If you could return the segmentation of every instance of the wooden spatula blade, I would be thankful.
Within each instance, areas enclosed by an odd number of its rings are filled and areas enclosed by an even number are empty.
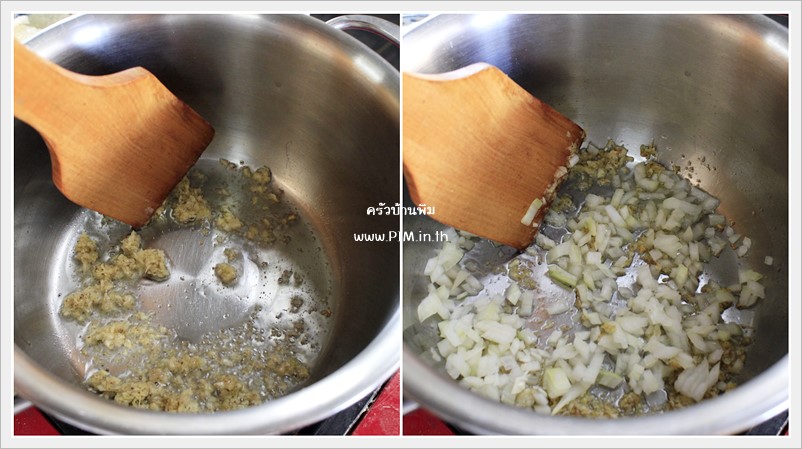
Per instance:
[[[524,90],[498,69],[486,64],[476,64],[454,72],[438,75],[418,75],[405,73],[403,81],[403,151],[404,173],[413,201],[435,207],[433,218],[446,224],[519,249],[525,248],[532,242],[561,177],[566,173],[569,160],[584,139],[584,131],[577,125]],[[544,203],[530,226],[520,222],[535,198],[543,198]]]
[[[116,87],[113,92],[105,91],[103,95],[117,97],[116,103],[136,106],[115,111],[120,121],[129,123],[131,128],[121,129],[99,119],[96,130],[98,139],[96,144],[87,143],[84,136],[73,135],[62,139],[57,148],[50,146],[54,182],[66,197],[78,204],[136,227],[144,225],[163,202],[175,186],[195,163],[213,139],[214,131],[211,125],[196,112],[176,97],[149,72],[141,68],[135,68],[110,76],[117,77],[123,74],[136,76],[134,80]],[[100,111],[82,111],[90,117]],[[137,92],[147,93],[151,98],[141,98]],[[88,171],[86,167],[95,167],[99,170]]]
[[[136,227],[144,225],[203,152],[214,136],[214,128],[196,112],[170,92],[156,77],[144,68],[138,67],[105,76],[86,76],[66,70],[39,57],[15,41],[15,115],[35,128],[43,137],[51,153],[53,181],[66,197],[76,203]]]

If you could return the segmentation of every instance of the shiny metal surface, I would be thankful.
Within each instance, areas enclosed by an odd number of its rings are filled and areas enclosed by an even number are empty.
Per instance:
[[[78,325],[61,320],[57,313],[62,298],[75,286],[69,260],[75,239],[83,227],[96,225],[97,217],[65,200],[52,185],[48,153],[39,136],[26,125],[15,121],[15,386],[17,393],[70,423],[100,433],[199,434],[245,434],[278,433],[321,420],[364,396],[391,375],[399,365],[398,243],[355,243],[353,233],[384,233],[398,228],[397,217],[366,216],[366,208],[398,198],[399,78],[395,69],[352,37],[305,16],[214,15],[78,16],[50,29],[28,43],[37,53],[79,73],[104,74],[141,64],[214,125],[217,135],[199,163],[216,165],[219,158],[271,167],[275,180],[307,226],[296,229],[291,245],[264,250],[242,246],[247,255],[281,261],[274,269],[294,267],[307,273],[307,293],[327,300],[334,313],[329,323],[319,323],[318,338],[323,350],[314,362],[309,383],[287,396],[248,409],[199,415],[156,413],[123,407],[95,396],[81,386],[85,361],[75,348]],[[277,270],[261,278],[244,273],[245,287],[233,295],[219,295],[205,278],[210,258],[215,258],[210,245],[198,247],[198,236],[176,229],[162,229],[144,236],[146,245],[168,249],[174,268],[183,278],[139,287],[143,307],[156,314],[155,321],[176,327],[187,340],[241,321],[261,294],[268,298],[266,307],[280,313],[288,296],[276,286]],[[181,295],[189,284],[190,296]]]
[[[497,65],[527,90],[582,126],[588,134],[588,141],[603,145],[609,137],[637,152],[640,144],[656,141],[660,161],[683,166],[682,173],[722,200],[719,210],[736,222],[736,231],[753,239],[754,245],[744,263],[766,273],[767,300],[754,309],[755,343],[750,347],[739,387],[728,394],[679,411],[648,417],[600,420],[545,416],[488,401],[463,389],[444,374],[442,368],[430,365],[420,357],[419,335],[434,331],[416,324],[415,308],[425,294],[424,262],[436,252],[437,243],[405,242],[403,290],[405,394],[456,424],[477,433],[533,434],[723,434],[741,431],[787,409],[788,395],[788,89],[788,30],[763,16],[664,15],[660,16],[616,15],[454,15],[431,17],[404,35],[404,70],[433,73],[453,70],[479,61]],[[432,233],[443,226],[419,216],[406,216],[404,230]],[[711,268],[712,274],[724,280],[733,275],[737,263],[734,257]],[[767,254],[775,259],[772,268],[762,264]],[[495,252],[486,251],[479,256],[496,257]]]
[[[338,29],[344,30],[359,29],[369,31],[379,35],[389,40],[396,45],[400,45],[400,31],[398,27],[386,21],[376,17],[365,15],[343,15],[330,20],[326,22],[328,25]]]

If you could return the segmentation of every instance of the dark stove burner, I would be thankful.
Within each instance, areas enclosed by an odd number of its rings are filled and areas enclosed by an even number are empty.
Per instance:
[[[745,435],[770,435],[775,436],[784,434],[788,425],[788,412],[787,410],[768,420],[763,423],[756,426],[743,433]]]
[[[380,388],[374,391],[370,394],[351,406],[328,418],[292,433],[295,435],[348,435],[359,422],[382,389]]]

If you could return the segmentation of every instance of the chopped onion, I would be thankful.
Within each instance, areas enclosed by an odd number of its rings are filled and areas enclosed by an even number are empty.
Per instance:
[[[675,382],[674,387],[680,393],[698,402],[702,399],[706,391],[718,382],[719,370],[719,364],[716,364],[710,371],[707,360],[703,360],[700,364],[695,366],[680,373]]]
[[[537,198],[533,200],[525,214],[521,219],[521,223],[526,226],[531,226],[538,212],[543,204],[542,198]]]
[[[556,241],[540,232],[525,257],[545,262],[548,277],[575,297],[558,297],[537,309],[554,316],[566,313],[575,305],[585,330],[570,330],[549,319],[537,331],[524,327],[535,310],[535,291],[511,281],[505,290],[487,289],[474,274],[478,267],[476,260],[462,260],[474,245],[473,237],[462,233],[425,264],[424,273],[431,282],[416,311],[421,323],[437,316],[440,340],[428,345],[429,359],[444,360],[446,372],[467,388],[494,400],[529,407],[541,413],[558,413],[594,385],[644,394],[649,404],[665,399],[664,382],[680,370],[673,387],[679,393],[697,401],[718,384],[722,360],[726,360],[723,343],[744,332],[739,324],[725,322],[720,313],[729,306],[750,307],[767,296],[761,274],[746,267],[738,271],[738,283],[725,288],[702,276],[705,264],[731,246],[737,256],[744,257],[752,247],[752,239],[738,235],[723,215],[715,213],[720,201],[668,170],[654,170],[640,164],[609,177],[612,192],[603,195],[588,193],[576,216],[549,210],[544,223],[569,232]],[[531,226],[543,205],[542,197],[534,200],[520,222]],[[726,370],[736,372],[742,364],[736,359]],[[763,263],[773,265],[773,259],[767,256]],[[549,408],[549,399],[559,401]]]
[[[438,314],[443,319],[448,319],[448,312],[445,308],[443,303],[432,284],[429,287],[430,291],[428,296],[422,300],[417,309],[418,317],[419,321],[422,322],[433,315]]]
[[[565,394],[562,398],[555,406],[551,411],[552,414],[556,414],[566,405],[584,393],[588,389],[588,385],[580,384],[571,387]]]
[[[578,278],[572,274],[566,271],[558,266],[553,265],[549,266],[548,273],[549,277],[558,282],[572,289],[576,287],[578,280]]]
[[[655,236],[654,242],[654,246],[661,251],[667,255],[671,257],[675,256],[682,246],[682,244],[679,239],[676,235],[667,235],[660,232]]]
[[[587,367],[582,378],[581,382],[588,384],[594,384],[600,372],[602,364],[604,360],[605,355],[603,351],[597,351],[594,355]]]
[[[748,237],[744,237],[741,245],[737,250],[737,255],[740,257],[744,257],[750,248],[751,246],[751,241]]]
[[[649,369],[644,371],[643,375],[643,379],[641,383],[641,388],[644,394],[648,395],[657,391],[663,388],[664,384],[661,376],[655,375],[653,370]]]
[[[644,351],[654,354],[655,357],[662,360],[670,360],[676,356],[681,352],[681,349],[674,347],[667,346],[659,342],[657,338],[652,337],[644,347],[643,346]]]
[[[674,197],[671,197],[664,200],[661,207],[672,210],[679,210],[688,215],[695,216],[699,215],[703,209],[701,207]]]
[[[566,373],[560,368],[550,368],[544,371],[543,386],[548,395],[548,397],[553,399],[561,397],[569,391],[571,387],[571,384]]]
[[[578,155],[574,154],[569,158],[568,162],[568,166],[569,168],[574,166],[578,163],[580,159]]]
[[[494,321],[486,320],[484,321],[480,321],[475,324],[476,329],[480,332],[483,339],[502,344],[510,344],[516,335],[516,329],[511,326],[505,325]]]
[[[522,292],[517,283],[513,282],[508,288],[505,294],[505,298],[513,305],[517,304],[522,295]]]
[[[604,370],[600,370],[596,383],[611,389],[615,389],[623,382],[624,378],[617,373]]]
[[[726,220],[724,216],[716,214],[711,214],[707,216],[708,220],[708,223],[712,226],[720,226],[725,224]]]
[[[522,292],[520,299],[519,316],[526,317],[530,316],[533,312],[534,296],[534,292],[526,290]]]
[[[565,301],[561,300],[549,305],[546,309],[549,315],[558,315],[567,312],[570,308],[569,304]]]
[[[749,281],[760,281],[763,277],[761,274],[749,269],[739,270],[738,277],[739,275],[739,284],[743,284]]]

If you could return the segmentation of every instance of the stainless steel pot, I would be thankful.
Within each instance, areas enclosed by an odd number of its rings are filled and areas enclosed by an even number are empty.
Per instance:
[[[767,299],[755,309],[755,343],[750,347],[740,386],[731,392],[685,409],[647,417],[600,420],[545,416],[492,402],[461,388],[443,373],[443,368],[423,361],[418,336],[433,330],[415,323],[415,308],[425,294],[424,263],[434,254],[438,243],[404,243],[403,307],[404,311],[404,394],[458,425],[477,433],[529,434],[719,434],[737,432],[775,415],[788,406],[788,359],[788,30],[764,16],[658,15],[485,15],[435,16],[405,34],[403,70],[430,73],[446,72],[477,62],[493,63],[538,97],[581,125],[588,132],[588,141],[603,145],[609,137],[633,150],[653,140],[658,145],[660,161],[684,165],[690,160],[695,166],[693,179],[722,200],[720,210],[737,223],[737,230],[756,242],[746,263],[767,272]],[[419,216],[404,218],[405,231],[432,233],[443,226]],[[715,275],[726,279],[734,269],[734,258],[728,267],[713,268]],[[766,254],[776,261],[772,268],[762,265]]]
[[[352,37],[310,17],[287,15],[238,15],[91,15],[74,17],[44,32],[28,43],[36,52],[75,72],[101,75],[141,64],[216,127],[216,136],[200,163],[221,158],[271,167],[276,181],[299,210],[315,238],[283,257],[308,269],[324,288],[334,314],[309,380],[304,387],[276,400],[243,410],[194,415],[151,412],[124,407],[96,396],[81,386],[85,362],[76,347],[77,324],[64,322],[58,315],[61,296],[76,286],[67,267],[75,237],[92,216],[63,198],[51,183],[48,153],[39,135],[21,122],[15,122],[15,386],[17,393],[68,422],[91,431],[104,433],[209,434],[279,433],[320,420],[353,403],[377,387],[397,369],[400,357],[400,317],[398,295],[398,244],[370,244],[354,242],[353,233],[397,231],[397,217],[367,217],[366,208],[399,198],[399,76],[394,68]],[[247,312],[229,298],[192,298],[191,307],[183,307],[181,314],[155,310],[156,301],[181,303],[168,292],[155,296],[143,290],[143,306],[151,307],[157,318],[193,333],[232,325]],[[200,275],[203,250],[181,250],[185,276]],[[149,244],[166,244],[183,237],[166,234]],[[242,304],[251,304],[256,292],[245,288]],[[268,289],[276,286],[274,277],[267,282]],[[208,305],[219,299],[224,305]]]

